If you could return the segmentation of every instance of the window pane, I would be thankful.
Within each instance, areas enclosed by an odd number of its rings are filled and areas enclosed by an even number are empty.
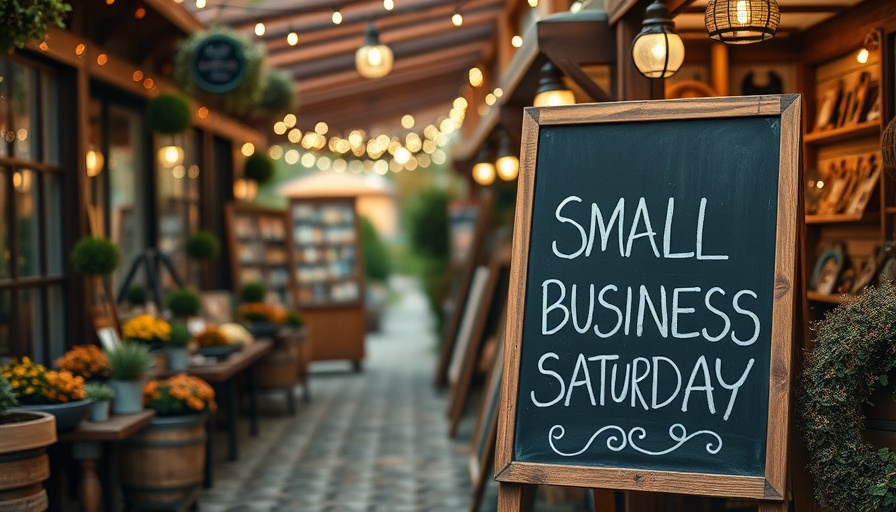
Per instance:
[[[7,134],[7,139],[14,137],[13,155],[18,158],[30,160],[34,160],[38,158],[37,150],[38,132],[32,130],[35,118],[36,104],[34,100],[34,93],[37,81],[35,71],[17,64],[12,64],[12,75],[10,101],[13,116],[11,129],[12,135]]]
[[[11,337],[11,304],[10,293],[7,289],[0,291],[0,357],[13,356]]]
[[[43,338],[43,312],[41,307],[39,290],[34,288],[28,288],[19,291],[18,295],[17,340],[18,350],[22,352],[16,355],[29,355],[39,362],[46,363],[41,342]]]
[[[41,121],[43,148],[43,159],[44,163],[60,164],[60,113],[58,84],[55,74],[45,72],[41,74],[42,110],[43,117]]]
[[[46,173],[41,176],[44,186],[44,193],[43,198],[46,235],[46,247],[48,262],[48,274],[62,274],[64,261],[62,241],[63,241],[62,193],[62,176],[57,173]]]
[[[47,289],[48,309],[48,320],[47,324],[49,329],[47,333],[49,340],[50,350],[49,361],[54,361],[64,353],[66,349],[66,342],[64,329],[66,320],[66,311],[62,285],[51,286]]]
[[[121,263],[115,275],[113,289],[117,290],[119,284],[126,276],[131,264],[146,246],[145,219],[145,200],[146,194],[139,190],[144,182],[143,161],[142,128],[139,113],[115,106],[109,106],[109,160],[107,164],[110,187],[110,216],[111,238],[121,249]]]
[[[8,93],[8,86],[11,81],[9,63],[0,59],[0,156],[9,156],[9,144],[7,141],[7,133],[10,129],[8,121],[9,110],[8,109],[9,98]]]
[[[0,280],[7,279],[11,277],[9,261],[11,256],[10,251],[10,224],[7,216],[9,201],[10,200],[7,189],[8,183],[8,170],[4,168],[0,168]]]
[[[16,221],[18,244],[18,252],[17,257],[18,275],[22,277],[41,275],[41,248],[40,232],[39,175],[33,171],[26,169],[20,169],[13,172],[13,185],[16,195]]]

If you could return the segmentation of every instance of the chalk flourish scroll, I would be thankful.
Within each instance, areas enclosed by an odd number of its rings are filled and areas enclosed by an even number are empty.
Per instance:
[[[688,434],[686,429],[682,424],[676,423],[669,427],[669,436],[675,444],[667,449],[660,451],[652,451],[641,448],[635,441],[644,440],[648,435],[643,427],[635,427],[626,432],[623,428],[613,425],[608,425],[601,428],[594,433],[582,449],[575,452],[565,452],[560,450],[555,446],[554,441],[562,439],[565,434],[565,428],[560,425],[555,425],[550,429],[548,437],[549,443],[553,451],[559,455],[569,457],[580,455],[589,449],[594,441],[602,434],[609,433],[606,439],[606,445],[609,450],[616,452],[622,451],[628,446],[641,453],[654,456],[664,455],[674,451],[696,436],[707,435],[713,438],[705,446],[706,451],[715,456],[722,448],[722,438],[717,434],[709,430],[701,430]]]

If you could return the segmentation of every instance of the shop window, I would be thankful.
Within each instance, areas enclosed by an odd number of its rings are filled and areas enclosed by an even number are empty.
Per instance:
[[[88,200],[96,216],[103,221],[93,228],[118,245],[121,255],[121,264],[112,276],[112,292],[116,295],[131,266],[147,247],[147,193],[145,167],[147,146],[140,109],[127,98],[120,98],[103,89],[97,89],[89,107],[87,168],[88,180]],[[138,279],[142,279],[143,273],[137,272]]]
[[[56,98],[58,94],[57,78],[53,70],[10,58],[0,60],[0,358],[28,355],[42,362],[48,362],[65,350],[64,330],[66,311],[63,289],[63,232],[62,197],[64,175],[59,165],[61,120]]]
[[[171,260],[177,272],[178,276],[195,286],[199,285],[198,266],[189,264],[184,247],[189,236],[200,229],[201,189],[201,170],[199,166],[201,151],[198,132],[191,131],[181,136],[159,138],[158,145],[160,149],[169,145],[173,145],[183,150],[183,161],[170,165],[157,158],[156,184],[157,182],[159,220],[157,237],[159,250]],[[168,288],[174,286],[167,274],[163,274],[162,286]]]

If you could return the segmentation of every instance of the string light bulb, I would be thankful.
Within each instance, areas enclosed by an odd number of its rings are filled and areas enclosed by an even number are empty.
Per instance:
[[[389,11],[393,10],[395,6],[394,1],[395,0],[384,0],[383,2],[383,6],[385,10]]]
[[[255,28],[254,30],[256,35],[260,37],[264,35],[266,30],[264,23],[258,22],[260,23],[256,23]]]
[[[331,18],[333,23],[337,25],[341,24],[343,20],[343,18],[342,14],[339,9],[335,9],[337,10],[334,10]]]
[[[452,15],[451,19],[452,23],[455,27],[460,27],[463,23],[463,16],[459,13],[461,12],[456,12]]]
[[[298,35],[294,30],[290,29],[290,31],[287,36],[287,42],[290,46],[294,46],[298,44],[299,40],[299,36]]]

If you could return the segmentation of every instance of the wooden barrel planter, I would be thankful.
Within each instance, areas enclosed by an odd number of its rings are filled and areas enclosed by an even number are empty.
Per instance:
[[[288,409],[291,415],[294,411],[293,389],[296,384],[303,383],[304,396],[307,402],[308,396],[307,384],[308,344],[306,340],[306,328],[280,328],[280,330],[273,336],[273,348],[271,352],[258,362],[258,385],[264,389],[284,389],[287,394],[287,401]]]
[[[0,512],[41,512],[48,509],[47,495],[42,483],[49,478],[50,470],[46,447],[56,442],[56,421],[53,415],[42,412],[14,411],[0,418]]]
[[[179,510],[193,502],[201,489],[206,452],[205,414],[192,414],[179,416],[156,417],[145,429],[121,443],[119,461],[119,470],[121,485],[125,500],[132,510]]]

